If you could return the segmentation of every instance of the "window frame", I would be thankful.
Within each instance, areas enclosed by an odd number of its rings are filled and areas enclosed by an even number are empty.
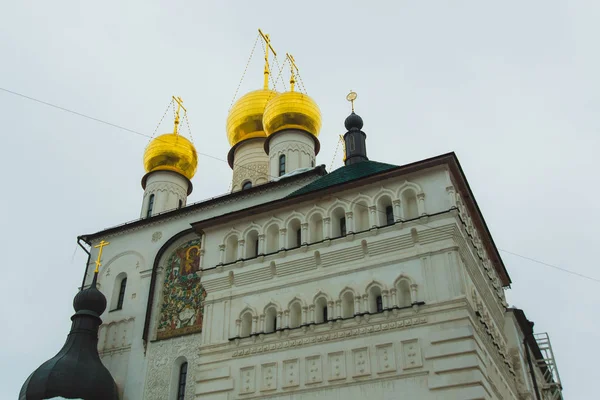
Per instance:
[[[279,157],[279,167],[278,165],[279,176],[281,176],[285,175],[286,171],[286,156],[285,154],[281,154]]]
[[[187,361],[182,363],[179,369],[178,382],[178,386],[176,399],[179,400],[184,400],[185,396],[185,392],[187,379],[188,367],[188,363]]]

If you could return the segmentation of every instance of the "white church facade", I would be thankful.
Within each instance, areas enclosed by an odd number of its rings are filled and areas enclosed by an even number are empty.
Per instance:
[[[320,112],[312,99],[299,92],[277,93],[269,89],[265,79],[265,88],[243,96],[234,106],[227,123],[233,181],[231,193],[194,204],[186,205],[196,167],[196,152],[191,142],[178,134],[176,120],[174,132],[157,137],[146,149],[143,203],[139,220],[78,238],[92,249],[83,287],[92,283],[94,261],[102,250],[97,286],[109,301],[99,333],[98,352],[116,382],[122,400],[237,399],[503,399],[560,399],[560,385],[551,357],[546,356],[522,310],[507,307],[505,292],[511,281],[456,156],[452,153],[400,166],[368,160],[362,119],[353,112],[346,120],[345,166],[328,173],[316,160],[319,149]]]

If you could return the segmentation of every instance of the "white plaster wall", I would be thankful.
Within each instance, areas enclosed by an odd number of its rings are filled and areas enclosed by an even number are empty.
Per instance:
[[[264,143],[265,139],[257,138],[244,141],[235,149],[232,182],[232,192],[240,190],[245,182],[249,181],[255,186],[266,183],[270,180],[268,167],[269,159],[264,149]]]
[[[183,176],[171,171],[155,171],[148,176],[146,182],[141,213],[140,217],[145,219],[148,209],[150,195],[154,194],[154,199],[152,215],[165,211],[176,209],[179,207],[179,201],[181,200],[184,207],[186,203],[188,187],[188,182]]]
[[[369,208],[369,216],[377,215],[377,199],[384,194],[395,200],[395,210],[402,212],[401,195],[409,187],[419,195],[419,210],[429,215],[447,211],[456,200],[446,169],[438,168],[415,175],[371,183],[358,189],[335,192],[316,201],[299,202],[292,207],[255,215],[224,226],[215,226],[204,231],[203,284],[207,292],[203,333],[149,344],[145,355],[141,340],[152,266],[158,250],[169,238],[190,227],[190,223],[281,198],[308,182],[296,183],[186,213],[173,218],[103,238],[112,243],[104,249],[99,288],[111,299],[115,274],[124,270],[128,275],[128,295],[136,293],[135,299],[128,297],[129,306],[120,311],[103,315],[106,324],[134,320],[129,350],[104,354],[103,360],[123,385],[127,399],[165,399],[165,393],[156,388],[171,386],[170,378],[177,359],[184,354],[201,355],[192,360],[188,390],[202,398],[238,398],[242,380],[240,368],[255,366],[256,390],[241,397],[306,398],[364,397],[389,398],[389,389],[404,391],[420,398],[437,398],[444,389],[444,398],[500,398],[515,398],[506,387],[510,382],[502,368],[492,387],[487,366],[479,365],[483,359],[488,366],[499,364],[497,355],[473,356],[474,347],[487,354],[492,347],[473,316],[478,304],[485,304],[480,293],[488,292],[486,302],[492,302],[494,290],[482,277],[492,276],[476,258],[477,248],[465,241],[464,228],[455,211],[418,219],[283,251],[271,255],[220,265],[227,236],[234,234],[241,238],[254,227],[264,234],[270,223],[279,224],[282,243],[286,243],[286,228],[293,218],[298,218],[307,230],[311,214],[318,212],[326,219],[338,205],[343,208],[351,231],[354,206],[362,200]],[[263,350],[265,345],[292,343],[274,334],[230,341],[237,333],[236,321],[244,307],[254,308],[258,318],[268,303],[277,303],[283,313],[292,298],[299,297],[309,305],[320,290],[335,302],[344,288],[351,288],[362,296],[374,281],[389,291],[399,276],[405,276],[415,285],[416,301],[424,301],[425,305],[344,321],[339,325],[322,324],[306,332],[307,337],[315,337],[313,345],[277,355]],[[341,382],[349,388],[330,389],[339,383],[326,380],[314,389],[300,385],[301,393],[292,388],[261,391],[263,363],[276,362],[280,374],[285,362],[297,358],[299,368],[306,369],[304,356],[319,355],[327,358],[332,351],[343,351],[348,368],[354,368],[356,350],[367,346],[371,368],[368,376],[349,377]],[[375,368],[378,349],[391,343],[397,358],[397,370],[379,373]],[[404,355],[404,342],[416,340],[424,364],[418,372],[404,372],[412,356]],[[150,337],[153,337],[163,278],[159,269]],[[452,348],[441,347],[444,341],[466,341],[464,354],[454,354]],[[383,329],[390,331],[368,340],[357,335]],[[241,359],[233,352],[254,348],[257,355],[253,358],[246,354]],[[330,333],[349,331],[351,339],[325,337]],[[437,352],[427,361],[428,348],[445,349]],[[436,341],[429,337],[435,333],[444,337]],[[456,382],[465,383],[465,388],[456,388]],[[473,270],[480,270],[480,277],[474,277]],[[473,288],[479,297],[473,299]],[[91,265],[87,283],[91,280]],[[359,311],[364,310],[364,298]],[[276,380],[283,382],[283,374]]]
[[[269,140],[269,168],[271,177],[279,177],[279,159],[280,155],[286,155],[286,174],[297,169],[313,167],[315,162],[315,145],[314,140],[311,135],[299,130],[289,129],[277,133]]]

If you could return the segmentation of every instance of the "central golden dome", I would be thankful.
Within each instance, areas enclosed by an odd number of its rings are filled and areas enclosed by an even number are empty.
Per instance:
[[[267,136],[286,129],[298,129],[309,133],[315,137],[318,137],[321,126],[321,113],[315,101],[307,95],[297,92],[291,91],[279,94],[269,101],[264,111],[263,124]]]
[[[146,172],[150,172],[164,170],[176,172],[191,180],[195,173],[197,168],[197,153],[193,144],[186,138],[178,134],[172,133],[159,136],[152,140],[145,150],[144,157],[144,165]]]
[[[248,93],[240,98],[232,107],[227,119],[226,127],[227,135],[230,145],[234,146],[244,140],[259,137],[266,137],[263,127],[263,113],[269,100],[273,98],[278,94],[274,90],[260,89]]]

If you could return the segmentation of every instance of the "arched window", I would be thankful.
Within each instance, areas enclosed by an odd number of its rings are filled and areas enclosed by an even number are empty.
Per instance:
[[[113,311],[122,309],[124,303],[126,291],[127,281],[127,275],[124,271],[116,275],[114,283],[113,290],[110,303],[110,310]]]
[[[248,311],[242,315],[241,322],[241,327],[240,336],[243,337],[247,337],[251,335],[252,331],[252,314]]]
[[[368,205],[365,201],[361,201],[356,203],[354,208],[355,222],[355,227],[354,231],[359,232],[364,231],[370,229],[369,222],[369,209]]]
[[[295,218],[288,223],[287,228],[287,248],[293,248],[301,246],[301,224],[299,219]]]
[[[416,194],[413,189],[406,189],[402,194],[402,202],[404,217],[407,220],[419,217],[418,210]]]
[[[272,224],[267,230],[266,240],[267,244],[267,253],[271,253],[276,252],[280,249],[279,246],[279,238],[280,234],[278,224]]]
[[[331,220],[332,238],[334,238],[346,235],[346,226],[345,211],[342,207],[338,207],[333,211]]]
[[[393,206],[389,205],[391,206],[386,206],[385,211],[386,221],[386,225],[389,225],[394,224],[394,219]]]
[[[354,308],[355,306],[355,298],[352,292],[350,291],[346,291],[342,296],[342,317],[345,318],[350,318],[354,316],[355,312]]]
[[[185,362],[180,365],[178,384],[177,399],[178,400],[184,400],[185,394],[186,383],[187,375],[188,364],[189,363]]]
[[[227,239],[226,246],[226,255],[225,262],[228,263],[236,261],[237,257],[238,249],[238,239],[236,235],[232,235]]]
[[[151,194],[149,198],[148,204],[147,213],[146,217],[148,218],[152,216],[152,212],[154,204],[155,195],[153,194]]]
[[[284,155],[280,155],[279,158],[279,176],[281,176],[285,174],[286,172],[286,156]]]
[[[383,195],[378,199],[377,203],[378,225],[380,226],[384,226],[392,224],[395,222],[394,215],[394,211],[391,198],[387,195]]]
[[[245,244],[245,254],[246,252],[245,258],[247,259],[255,257],[258,255],[258,243],[259,245],[258,233],[256,230],[252,230],[246,235]]]
[[[300,302],[296,301],[290,306],[290,311],[289,315],[290,319],[289,326],[291,328],[295,328],[299,327],[302,323],[302,308]]]
[[[397,291],[398,307],[408,307],[412,304],[411,297],[409,282],[403,278],[397,285]]]
[[[369,313],[375,313],[383,311],[381,292],[380,286],[373,285],[370,289],[368,294],[369,304]]]
[[[265,315],[265,333],[270,333],[275,332],[278,327],[277,326],[277,312],[275,308],[276,307],[270,307],[266,310]]]
[[[118,298],[116,308],[116,310],[119,310],[123,308],[123,304],[125,296],[126,287],[127,283],[127,279],[126,277],[121,280],[120,285]]]
[[[328,313],[327,300],[323,297],[319,297],[321,298],[318,298],[315,304],[315,322],[318,323],[322,323],[327,321],[328,319]]]
[[[309,237],[307,241],[310,243],[318,242],[323,240],[323,220],[322,215],[318,213],[314,213],[310,218],[309,223]]]
[[[242,190],[244,190],[252,188],[252,183],[251,181],[248,181],[244,182],[242,186]]]
[[[178,202],[178,209],[181,209],[183,205],[183,201],[180,199]]]

